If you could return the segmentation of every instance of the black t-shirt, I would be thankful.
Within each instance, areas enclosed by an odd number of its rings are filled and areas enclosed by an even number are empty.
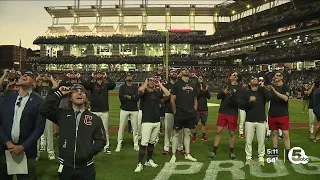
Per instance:
[[[142,122],[149,122],[153,123],[156,122],[160,122],[161,113],[160,110],[160,106],[161,100],[163,97],[163,92],[156,90],[155,90],[152,92],[145,90],[145,93],[142,95],[140,95],[140,108],[141,106],[142,108]],[[142,103],[144,105],[142,106],[141,105]]]
[[[217,95],[217,99],[220,100],[221,98],[221,103],[219,109],[219,113],[225,114],[228,115],[237,116],[238,114],[238,106],[239,100],[244,89],[240,84],[233,85],[229,83],[227,86],[228,86],[228,90],[231,94],[231,96],[227,96],[223,91],[223,89],[220,90]]]
[[[36,92],[44,99],[46,98],[48,94],[53,93],[52,86],[48,85],[50,86],[36,86],[35,91]]]
[[[266,121],[266,118],[265,107],[267,100],[267,96],[269,99],[269,96],[270,92],[269,92],[264,88],[258,88],[258,90],[257,91],[253,91],[250,89],[243,92],[240,99],[239,103],[239,107],[245,111],[246,113],[246,121],[249,122],[262,122]],[[249,102],[250,98],[250,96],[254,96],[256,97],[256,101],[252,102]]]
[[[170,101],[170,97],[166,102],[165,100],[165,113],[171,113],[172,115],[172,112],[173,114],[172,109]],[[168,82],[165,86],[169,92],[173,92],[172,91],[174,84],[173,84],[169,82],[169,84]]]
[[[305,88],[304,87],[302,92],[303,96],[303,100],[309,100],[309,98],[308,94],[307,94],[304,92],[309,90]]]
[[[271,92],[271,99],[270,103],[269,116],[273,116],[277,117],[282,116],[289,116],[288,107],[288,101],[284,101],[280,98],[273,92]],[[280,86],[274,86],[275,90],[280,93],[289,97],[289,92],[290,90],[288,86],[286,85],[282,85]]]
[[[179,79],[173,86],[171,93],[172,95],[176,95],[176,102],[175,100],[176,105],[176,109],[177,113],[179,111],[186,112],[195,111],[194,108],[194,101],[195,97],[197,97],[199,92],[197,87],[194,83],[188,82],[186,82],[181,79]]]

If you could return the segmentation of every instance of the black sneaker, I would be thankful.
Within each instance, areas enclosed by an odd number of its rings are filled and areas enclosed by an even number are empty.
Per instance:
[[[265,138],[265,140],[270,141],[271,138],[270,135],[266,135]]]
[[[103,151],[108,155],[112,154],[111,153],[110,149],[108,148],[107,148]]]
[[[211,153],[208,158],[209,160],[213,160],[216,156],[216,153],[212,152]]]
[[[237,160],[237,158],[235,154],[230,152],[229,155],[229,157],[233,160]]]
[[[284,138],[282,135],[280,136],[279,137],[280,140],[284,140]]]

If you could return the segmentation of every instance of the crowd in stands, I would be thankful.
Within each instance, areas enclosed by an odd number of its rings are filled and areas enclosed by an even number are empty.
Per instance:
[[[294,1],[259,13],[254,15],[250,16],[228,23],[217,23],[216,34],[207,36],[199,34],[179,33],[174,33],[170,34],[170,42],[176,44],[180,43],[197,44],[206,44],[211,43],[216,40],[222,40],[221,38],[233,37],[237,34],[244,33],[253,30],[260,30],[267,26],[276,24],[281,27],[281,23],[287,23],[292,20],[292,24],[296,23],[293,20],[298,18],[302,20],[309,15],[320,13],[320,1],[299,0],[301,1]],[[155,33],[151,35],[143,35],[127,37],[122,35],[104,36],[77,36],[71,35],[63,37],[42,36],[37,38],[34,42],[34,44],[88,44],[96,43],[94,44],[109,43],[165,43],[165,33]]]
[[[285,22],[289,22],[292,20],[313,14],[320,13],[320,1],[299,0],[301,1],[292,1],[291,3],[287,3],[277,7],[262,12],[251,16],[234,21],[230,23],[217,23],[217,35],[222,37],[227,36],[238,34],[242,32],[246,32],[252,30],[257,30],[257,29],[261,30],[261,28],[272,24],[279,24]]]
[[[36,60],[32,60],[28,61],[31,63],[46,64],[80,64],[78,63],[85,64],[103,64],[101,63],[110,64],[127,64],[131,63],[136,64],[162,64],[164,60],[164,56],[108,56],[87,56],[83,57],[67,56],[63,56],[59,57],[42,57]],[[185,65],[196,65],[192,63],[199,61],[197,60],[208,60],[208,58],[206,57],[202,57],[194,55],[178,55],[174,54],[169,56],[170,62],[170,64],[174,65],[175,64],[179,64],[183,63]]]
[[[307,44],[298,44],[295,46],[291,46],[279,48],[275,48],[275,46],[265,46],[256,51],[250,51],[238,50],[230,51],[222,53],[214,53],[201,55],[179,55],[175,54],[169,55],[169,64],[171,65],[194,66],[199,65],[199,62],[209,62],[209,60],[216,61],[221,60],[221,58],[238,55],[244,55],[238,58],[243,58],[243,63],[248,64],[257,64],[262,63],[275,62],[275,60],[282,60],[289,59],[292,61],[299,61],[301,57],[305,59],[308,58],[318,58],[320,55],[320,41]],[[67,56],[62,56],[60,57],[41,57],[40,59],[29,61],[30,63],[45,64],[111,64],[161,64],[165,61],[163,56],[97,56],[87,56],[83,57]]]
[[[246,63],[250,63],[254,62],[259,63],[265,63],[271,60],[277,60],[286,58],[290,58],[292,62],[292,60],[299,60],[299,58],[304,57],[302,58],[309,57],[313,57],[315,58],[320,56],[320,42],[315,42],[317,43],[306,44],[302,45],[292,46],[281,48],[264,48],[263,51],[255,51],[248,55],[244,61]]]

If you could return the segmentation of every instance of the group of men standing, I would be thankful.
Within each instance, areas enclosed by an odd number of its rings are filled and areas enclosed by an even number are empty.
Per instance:
[[[53,148],[53,123],[59,125],[59,179],[77,179],[82,176],[91,179],[95,179],[95,174],[93,156],[103,149],[106,154],[111,154],[108,131],[109,113],[109,91],[115,88],[115,83],[106,73],[98,72],[92,74],[89,80],[82,79],[80,74],[70,73],[61,82],[57,82],[52,76],[46,75],[37,77],[31,72],[25,72],[14,78],[9,75],[9,71],[5,69],[4,76],[8,76],[10,88],[1,96],[0,103],[0,161],[0,176],[7,180],[12,179],[12,175],[7,173],[6,163],[9,155],[13,157],[26,155],[28,163],[28,174],[21,174],[17,175],[18,180],[25,179],[36,180],[36,170],[35,161],[39,157],[37,143],[46,128],[40,146],[44,146],[46,140],[48,156],[51,160],[55,159],[55,154]],[[202,140],[208,141],[209,139],[206,135],[206,124],[208,117],[207,101],[210,97],[209,88],[202,76],[198,76],[196,83],[191,82],[189,69],[183,69],[179,72],[171,71],[169,75],[169,80],[164,86],[157,76],[150,77],[139,87],[133,83],[132,75],[125,75],[125,83],[120,87],[119,94],[121,105],[119,126],[116,152],[120,152],[123,144],[123,133],[129,118],[131,120],[133,135],[133,149],[138,152],[138,162],[135,172],[141,172],[144,166],[157,167],[158,165],[152,160],[155,145],[159,139],[158,135],[160,130],[161,104],[165,103],[165,134],[163,155],[169,155],[171,141],[172,143],[172,155],[170,163],[175,163],[177,159],[176,152],[183,154],[186,160],[197,161],[190,153],[190,147],[191,141],[196,141],[196,126],[201,120]],[[252,77],[245,88],[240,84],[241,75],[234,71],[228,76],[229,82],[218,93],[217,98],[221,101],[217,123],[217,128],[212,151],[209,158],[214,159],[217,155],[218,146],[225,126],[229,128],[230,140],[230,146],[229,155],[231,159],[237,159],[235,152],[235,134],[238,124],[238,114],[239,108],[245,112],[245,140],[246,165],[252,165],[252,140],[257,132],[259,164],[264,167],[265,146],[264,141],[266,135],[265,122],[267,118],[265,112],[265,105],[269,100],[268,124],[273,136],[273,148],[277,151],[278,143],[279,129],[282,130],[285,148],[288,152],[290,148],[288,103],[289,97],[289,88],[285,85],[282,73],[275,73],[272,85],[266,85],[257,77]],[[320,120],[320,101],[313,101],[313,112],[318,121]],[[312,89],[308,94],[313,94],[313,99],[319,99],[319,82],[315,82]],[[315,124],[311,140],[315,141],[320,130],[320,122]],[[147,159],[144,164],[144,158],[147,154]],[[0,82],[5,78],[1,77]]]

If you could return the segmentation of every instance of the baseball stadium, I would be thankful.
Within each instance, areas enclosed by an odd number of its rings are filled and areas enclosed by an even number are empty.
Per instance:
[[[28,68],[24,70],[38,75],[36,80],[50,81],[51,86],[57,82],[59,91],[52,93],[59,96],[64,94],[62,87],[68,87],[74,78],[80,85],[84,82],[93,82],[96,77],[104,77],[108,95],[107,99],[95,98],[98,86],[82,91],[88,93],[91,106],[106,101],[108,105],[107,145],[94,158],[95,180],[194,180],[271,179],[294,180],[315,180],[320,178],[319,132],[320,118],[316,112],[316,104],[320,101],[319,96],[309,94],[319,92],[320,62],[320,0],[227,0],[223,3],[208,0],[208,4],[197,4],[197,1],[186,1],[183,5],[172,0],[167,4],[155,4],[148,0],[142,0],[140,4],[133,4],[129,1],[121,0],[116,4],[111,5],[101,0],[92,1],[92,5],[82,5],[82,0],[75,0],[72,6],[59,6],[59,1],[56,1],[57,6],[43,7],[53,21],[45,32],[34,40],[32,44],[40,46],[40,57],[27,59]],[[128,78],[140,88],[154,77],[173,94],[172,90],[165,86],[170,82],[173,72],[180,74],[188,70],[191,82],[198,85],[200,76],[210,96],[206,100],[207,123],[198,122],[197,131],[191,131],[190,155],[194,156],[188,159],[184,149],[178,149],[175,164],[171,160],[174,132],[170,133],[170,151],[166,150],[165,136],[167,124],[164,111],[160,119],[160,129],[154,147],[151,165],[146,163],[138,172],[136,168],[140,161],[142,142],[136,150],[133,120],[131,113],[122,124],[123,103],[121,88],[126,85]],[[258,135],[252,137],[252,160],[248,164],[247,142],[247,120],[241,125],[241,110],[237,108],[235,138],[235,145],[231,148],[232,143],[230,125],[224,127],[218,150],[215,140],[218,132],[221,110],[225,105],[219,97],[220,92],[229,93],[227,84],[234,76],[242,87],[250,88],[254,79],[263,83],[262,87],[271,87],[280,72],[288,91],[284,93],[274,92],[280,98],[287,97],[287,110],[290,121],[288,125],[290,131],[289,150],[286,145],[288,129],[282,129],[279,138],[273,138],[273,131],[268,133],[268,125],[263,131],[263,140],[265,147],[265,165],[261,165],[260,154],[260,145],[258,129],[252,131]],[[46,138],[41,137],[38,143],[39,152],[36,159],[36,176],[38,180],[47,180],[64,179],[59,175],[63,167],[59,153],[68,140],[58,139],[62,136],[56,128],[50,128],[54,150],[46,150],[50,140],[42,142]],[[263,102],[266,116],[273,105],[272,99],[270,104]],[[0,119],[0,142],[2,142],[2,126],[4,119]],[[23,69],[16,68],[16,74],[24,75]],[[92,179],[84,175],[73,180]],[[3,77],[14,72],[4,70]],[[278,139],[278,148],[274,147],[274,139]],[[0,118],[4,117],[4,112],[0,110]],[[119,139],[122,128],[122,133],[120,146]],[[162,85],[158,85],[165,95]],[[238,155],[233,158],[230,153]],[[6,70],[10,67],[0,67]],[[172,106],[172,96],[169,102]],[[115,87],[110,87],[113,82]],[[152,166],[155,161],[157,166]],[[262,114],[256,113],[257,117]]]

